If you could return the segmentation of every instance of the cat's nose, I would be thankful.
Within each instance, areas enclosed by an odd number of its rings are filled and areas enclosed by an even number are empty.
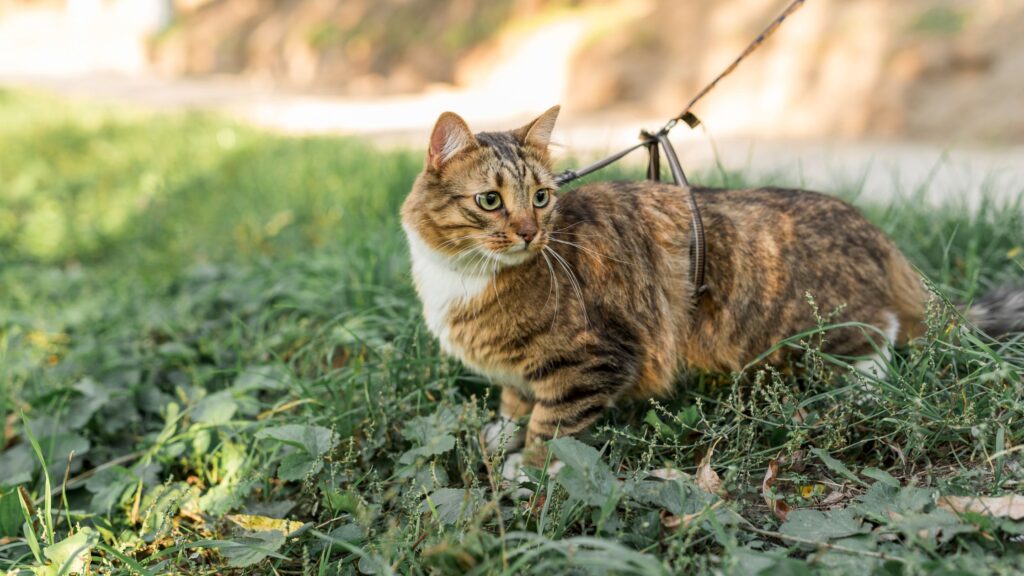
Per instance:
[[[517,232],[518,236],[524,240],[527,245],[535,238],[536,234],[536,230],[521,230]]]

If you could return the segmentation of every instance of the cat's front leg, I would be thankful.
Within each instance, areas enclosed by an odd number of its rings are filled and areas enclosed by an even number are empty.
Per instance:
[[[606,354],[580,355],[584,357],[571,361],[561,358],[546,364],[553,369],[533,385],[535,403],[531,414],[526,437],[525,464],[541,468],[547,460],[547,441],[557,436],[577,436],[593,424],[621,393],[624,383],[629,382],[636,366],[631,355],[621,353],[620,347]]]
[[[548,475],[553,478],[563,466],[562,462],[548,459],[547,441],[555,437],[572,436],[582,433],[597,420],[618,394],[617,385],[619,379],[614,371],[594,371],[600,364],[595,363],[589,368],[584,367],[568,371],[559,378],[552,378],[534,386],[535,392],[523,451],[511,454],[507,457],[502,474],[506,480],[522,483],[529,479],[521,469],[524,465],[539,469],[546,469]],[[516,497],[529,496],[529,490],[515,492]]]
[[[527,430],[516,422],[529,415],[534,407],[534,401],[516,388],[511,386],[502,386],[499,415],[497,419],[485,425],[482,430],[483,438],[488,452],[492,453],[503,447],[509,451],[515,451],[523,446]]]

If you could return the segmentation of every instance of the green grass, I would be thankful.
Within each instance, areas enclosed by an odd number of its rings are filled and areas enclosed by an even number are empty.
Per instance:
[[[670,402],[631,405],[607,417],[586,445],[558,439],[552,448],[570,467],[554,481],[539,481],[534,499],[514,502],[491,471],[500,469],[500,454],[485,462],[476,435],[497,404],[494,390],[441,355],[419,316],[397,213],[423,154],[382,152],[342,138],[285,138],[261,133],[209,115],[162,116],[74,105],[32,94],[0,92],[0,413],[6,425],[0,459],[0,570],[54,574],[90,567],[94,573],[421,574],[686,573],[1015,573],[1024,569],[1023,523],[975,514],[960,517],[935,506],[939,495],[1022,493],[1024,480],[1024,343],[994,343],[952,322],[956,315],[937,297],[929,336],[894,359],[893,374],[881,382],[847,377],[845,367],[815,349],[822,335],[804,335],[806,375],[798,379],[766,370],[733,377],[690,374]],[[993,285],[1024,276],[1023,204],[925,207],[915,191],[899,191],[890,206],[861,206],[871,219],[889,232],[945,299],[964,301]],[[723,478],[727,498],[704,493],[687,478],[661,482],[646,473],[667,466],[691,473],[712,446],[711,467]],[[772,515],[761,493],[766,468],[782,456],[773,494],[796,510],[785,524]],[[704,183],[743,184],[743,175],[710,173],[694,178]],[[839,493],[831,511],[822,502],[834,492]],[[692,513],[674,530],[663,526]]]

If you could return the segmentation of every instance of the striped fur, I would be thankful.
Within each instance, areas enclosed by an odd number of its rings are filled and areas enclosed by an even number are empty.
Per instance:
[[[402,219],[413,247],[414,277],[431,329],[447,351],[503,387],[502,414],[510,419],[528,414],[527,455],[536,462],[543,457],[542,439],[581,433],[621,399],[662,396],[671,393],[675,376],[682,366],[714,371],[737,371],[780,340],[817,324],[805,295],[811,293],[821,314],[838,311],[831,321],[859,321],[879,327],[878,335],[853,328],[831,332],[827,342],[829,352],[863,357],[887,345],[883,333],[899,344],[921,332],[926,293],[920,280],[891,241],[850,206],[826,195],[796,190],[695,190],[707,234],[706,294],[695,302],[689,276],[689,206],[676,186],[647,182],[598,183],[557,195],[543,208],[531,204],[538,190],[555,188],[547,147],[557,107],[525,127],[510,132],[470,134],[463,120],[444,114],[433,134],[427,164],[402,208]],[[486,212],[473,200],[476,193],[499,191],[505,204],[501,210]],[[787,351],[779,350],[766,361],[785,363]],[[536,232],[529,244],[522,239],[523,230]],[[454,277],[474,290],[452,287]]]

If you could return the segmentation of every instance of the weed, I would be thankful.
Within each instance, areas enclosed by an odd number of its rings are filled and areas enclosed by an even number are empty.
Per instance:
[[[623,407],[603,420],[588,443],[556,438],[551,449],[568,466],[554,479],[533,470],[533,498],[516,502],[498,476],[503,454],[484,455],[477,434],[497,402],[488,384],[442,356],[420,319],[396,212],[422,160],[419,153],[379,152],[357,142],[335,138],[292,139],[262,134],[209,115],[159,116],[67,104],[26,93],[0,93],[0,410],[4,432],[0,455],[0,571],[52,573],[88,570],[105,574],[219,573],[402,574],[643,573],[780,571],[857,573],[1003,572],[1023,570],[1019,520],[947,511],[939,495],[1019,493],[1024,477],[1020,446],[1024,441],[1024,343],[992,341],[961,324],[955,305],[1022,273],[1024,237],[1023,195],[1012,205],[926,207],[914,193],[897,197],[891,206],[861,206],[933,283],[927,337],[892,357],[889,377],[853,374],[846,360],[820,352],[833,322],[824,310],[818,328],[778,344],[803,349],[804,376],[753,367],[735,376],[686,373],[670,400]],[[687,476],[714,445],[712,465],[722,478],[727,499],[701,491]],[[771,496],[787,503],[791,516],[782,521],[765,504],[760,482],[771,462],[779,468]],[[716,171],[693,180],[742,184],[742,174]]]

